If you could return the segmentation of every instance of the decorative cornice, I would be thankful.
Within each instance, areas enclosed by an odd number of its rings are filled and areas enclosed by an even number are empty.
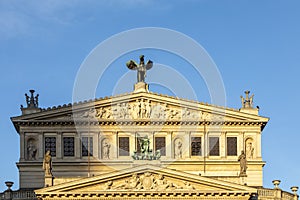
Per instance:
[[[78,198],[85,198],[89,199],[103,197],[138,197],[142,198],[153,197],[173,197],[177,198],[182,199],[182,197],[209,197],[207,196],[214,197],[224,197],[251,196],[257,193],[252,193],[248,191],[230,191],[226,192],[222,191],[207,191],[203,192],[199,191],[195,191],[191,190],[191,191],[186,190],[180,191],[141,191],[137,190],[135,191],[111,191],[103,192],[105,191],[97,192],[99,191],[89,192],[80,192],[76,193],[72,192],[62,192],[40,193],[36,194],[37,198],[41,198],[44,199],[57,197],[64,198],[64,197],[69,198],[73,197]]]
[[[128,126],[135,125],[188,125],[186,126],[193,125],[205,125],[212,126],[210,125],[216,126],[220,125],[233,126],[265,126],[267,122],[263,121],[183,121],[171,120],[167,121],[159,120],[155,121],[151,120],[111,120],[107,119],[109,120],[105,120],[93,121],[83,120],[76,122],[76,125],[80,126],[93,125],[97,126],[98,125],[130,125]],[[67,126],[75,124],[73,120],[58,120],[54,121],[44,120],[46,121],[41,120],[35,121],[19,120],[14,122],[16,123],[14,124],[21,126],[48,126],[63,125]]]

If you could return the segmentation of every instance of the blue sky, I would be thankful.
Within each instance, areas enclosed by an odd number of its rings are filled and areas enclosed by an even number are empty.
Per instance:
[[[263,158],[267,163],[264,169],[264,187],[273,187],[271,181],[275,179],[282,179],[281,187],[287,190],[294,185],[300,185],[300,172],[297,167],[300,163],[298,117],[300,96],[299,92],[300,18],[300,2],[296,0],[213,0],[161,1],[143,0],[95,1],[91,0],[77,1],[46,0],[42,2],[30,0],[0,0],[0,84],[2,95],[0,103],[0,130],[1,134],[0,157],[0,191],[5,190],[4,181],[9,180],[16,182],[14,189],[18,188],[18,171],[15,164],[19,158],[19,138],[9,118],[20,114],[20,104],[25,104],[24,93],[33,87],[40,95],[40,103],[42,108],[71,102],[73,86],[79,67],[91,50],[101,42],[113,35],[133,28],[150,27],[161,27],[176,30],[192,38],[204,47],[216,64],[221,74],[225,88],[228,107],[240,108],[240,97],[247,88],[255,94],[254,104],[260,106],[260,114],[271,118],[263,133]],[[202,78],[194,77],[192,68],[185,70],[189,63],[166,52],[155,50],[140,50],[123,55],[109,66],[112,73],[107,73],[103,80],[113,85],[116,80],[127,72],[124,61],[132,58],[137,59],[141,53],[145,53],[147,59],[173,67],[187,79],[196,90],[198,101],[210,102],[209,94]],[[98,87],[96,97],[111,95],[112,87]],[[153,92],[172,93],[166,89],[149,85]],[[151,71],[148,77],[151,81]],[[127,91],[132,91],[131,86]]]

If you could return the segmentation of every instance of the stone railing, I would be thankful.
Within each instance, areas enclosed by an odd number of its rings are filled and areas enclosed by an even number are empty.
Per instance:
[[[19,190],[17,191],[6,191],[0,194],[0,200],[35,200],[37,199],[35,194],[34,191],[30,190]]]
[[[295,196],[295,195],[285,191],[283,191],[279,189],[258,189],[258,199],[261,200],[269,200],[273,199],[280,200],[298,200],[298,196]]]

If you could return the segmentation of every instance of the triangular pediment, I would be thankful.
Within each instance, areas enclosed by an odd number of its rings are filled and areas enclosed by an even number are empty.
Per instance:
[[[226,122],[258,122],[267,123],[268,119],[254,114],[242,112],[238,110],[226,108],[178,98],[151,93],[142,92],[140,93],[133,93],[116,96],[97,99],[93,100],[44,109],[39,112],[12,118],[12,122],[37,121],[69,121],[78,120],[115,121],[115,120],[122,121],[145,121],[149,120],[154,121],[192,121],[197,122],[202,121],[211,122],[209,121]]]
[[[185,192],[202,193],[220,193],[218,194],[227,193],[240,193],[249,194],[256,193],[256,189],[251,187],[204,177],[179,171],[173,170],[152,165],[143,165],[132,168],[114,172],[108,173],[93,177],[87,178],[65,183],[58,185],[40,189],[35,191],[37,195],[53,194],[54,192],[56,195],[63,194],[69,194],[98,193],[125,193],[132,192],[136,193],[151,192],[166,192],[181,193]]]

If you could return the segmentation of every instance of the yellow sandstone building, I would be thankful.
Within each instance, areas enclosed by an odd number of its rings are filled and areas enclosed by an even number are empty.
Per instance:
[[[297,200],[297,187],[292,187],[292,193],[282,191],[279,187],[280,180],[273,181],[274,189],[263,188],[263,168],[265,164],[261,155],[261,134],[269,119],[258,114],[258,109],[253,107],[253,98],[248,90],[242,98],[242,105],[240,109],[232,109],[149,92],[148,87],[144,79],[146,71],[152,67],[152,62],[145,63],[142,56],[139,64],[127,62],[128,68],[138,70],[138,80],[132,93],[81,102],[44,109],[38,107],[38,95],[34,96],[33,89],[30,95],[26,95],[27,106],[21,108],[23,114],[11,119],[20,137],[20,159],[17,164],[19,171],[20,191],[14,191],[8,190],[1,194],[1,199],[41,199],[45,200],[64,199],[160,199],[226,199]],[[13,183],[7,182],[8,187]]]

